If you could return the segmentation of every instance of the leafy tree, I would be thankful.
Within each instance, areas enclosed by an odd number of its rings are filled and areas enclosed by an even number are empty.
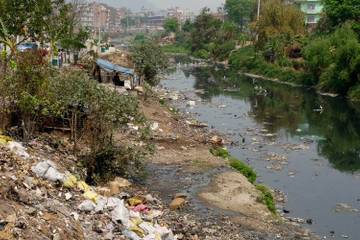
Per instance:
[[[310,44],[304,49],[304,55],[308,69],[312,72],[319,82],[319,87],[323,90],[344,94],[348,93],[349,89],[360,82],[360,44],[356,34],[352,29],[350,24],[345,24],[330,35],[326,37],[319,37],[310,42]]]
[[[241,30],[243,30],[247,22],[250,22],[254,14],[256,4],[256,0],[226,0],[225,5],[225,10],[230,20],[236,23],[240,26]]]
[[[177,19],[175,18],[167,18],[164,23],[164,28],[167,33],[174,33],[178,32],[179,28],[179,23]]]
[[[262,49],[266,49],[269,55],[273,56],[277,54],[284,55],[284,49],[286,45],[290,44],[295,37],[303,35],[305,32],[305,26],[303,13],[298,9],[291,5],[287,5],[283,4],[281,0],[267,0],[263,5],[260,18],[256,23],[254,27],[255,32],[258,36],[258,40],[256,44],[258,48]]]
[[[133,61],[135,65],[135,69],[137,73],[141,78],[143,80],[152,86],[156,86],[159,82],[158,75],[163,72],[167,68],[168,64],[168,58],[163,52],[159,45],[151,41],[146,41],[144,42],[135,44],[132,49],[132,55]]]
[[[202,14],[198,15],[193,25],[193,28],[191,34],[192,51],[194,52],[200,50],[205,50],[207,49],[207,45],[215,40],[218,30],[222,24],[221,21],[210,14],[210,9],[206,8],[204,8],[201,13]]]
[[[324,8],[324,13],[325,11],[327,17],[330,21],[332,25],[338,25],[350,20],[351,20],[359,22],[360,20],[360,2],[357,0],[344,0],[340,1],[334,0],[323,0]]]

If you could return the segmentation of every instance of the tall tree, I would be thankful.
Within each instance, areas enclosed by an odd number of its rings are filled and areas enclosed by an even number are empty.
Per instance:
[[[245,27],[246,23],[250,22],[252,17],[253,17],[255,11],[256,1],[254,0],[226,0],[225,5],[225,10],[230,20],[238,24],[242,31]]]
[[[340,1],[336,0],[323,0],[324,6],[324,11],[326,15],[329,19],[333,25],[338,25],[345,22],[349,20],[351,20],[355,21],[359,23],[360,21],[360,1],[358,0],[344,0]]]
[[[255,27],[255,31],[259,36],[257,44],[259,47],[263,47],[274,39],[281,39],[288,40],[298,35],[301,35],[305,33],[305,25],[303,13],[298,9],[291,5],[283,4],[281,0],[268,0],[263,4],[259,21],[257,21]]]
[[[213,16],[214,15],[210,14],[210,9],[206,8],[204,8],[201,13],[202,14],[198,15],[193,25],[191,36],[192,47],[192,51],[195,51],[201,49],[206,49],[206,45],[215,40],[217,35],[218,30],[221,26],[221,21]]]
[[[148,84],[152,86],[156,86],[159,82],[158,75],[166,69],[168,65],[168,58],[163,52],[159,45],[151,41],[146,41],[141,43],[135,44],[132,50],[132,55],[133,61],[135,65],[135,70],[142,80],[145,80]]]
[[[175,18],[169,18],[165,20],[164,24],[164,28],[167,33],[176,33],[179,29],[179,23],[177,19]]]

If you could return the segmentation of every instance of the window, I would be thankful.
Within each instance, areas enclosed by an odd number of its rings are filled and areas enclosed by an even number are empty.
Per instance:
[[[315,10],[315,4],[313,3],[308,3],[307,6],[308,10]]]
[[[307,17],[307,23],[316,23],[316,21],[315,16],[311,16],[313,15]]]

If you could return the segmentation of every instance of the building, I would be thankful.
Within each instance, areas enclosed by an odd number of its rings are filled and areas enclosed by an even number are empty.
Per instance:
[[[80,22],[81,25],[95,32],[101,31],[102,32],[108,32],[110,33],[115,32],[119,32],[121,29],[121,20],[125,15],[125,9],[117,9],[110,7],[105,4],[99,4],[95,2],[91,2],[93,3],[88,3],[84,4],[79,8]]]
[[[321,17],[322,10],[323,8],[322,1],[320,0],[297,0],[296,2],[299,6],[301,10],[305,15],[305,23],[310,26],[313,25],[317,24]]]

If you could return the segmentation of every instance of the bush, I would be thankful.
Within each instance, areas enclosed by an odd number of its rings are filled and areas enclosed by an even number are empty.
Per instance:
[[[210,151],[214,156],[216,156],[220,157],[224,159],[228,159],[226,158],[230,157],[229,151],[225,148],[218,147],[216,148],[211,148]]]
[[[276,213],[276,209],[274,201],[274,199],[271,192],[270,191],[266,186],[262,185],[257,185],[256,188],[258,190],[261,192],[261,196],[258,199],[258,201],[266,205],[269,210],[273,213],[275,214]]]
[[[98,184],[105,183],[111,180],[115,176],[121,176],[129,178],[134,177],[140,177],[145,174],[143,162],[148,152],[147,149],[121,146],[115,146],[109,145],[101,149],[92,156],[83,156],[82,161],[83,166],[87,168],[86,182],[93,184]]]
[[[249,181],[249,182],[253,183],[256,181],[257,175],[256,173],[251,167],[237,159],[233,158],[230,158],[230,166],[237,170],[245,176]]]
[[[308,69],[318,81],[318,86],[321,90],[339,93],[344,95],[348,93],[349,89],[360,82],[360,44],[356,34],[352,29],[351,24],[345,24],[340,27],[333,33],[327,36],[320,37],[312,41],[304,50],[304,55]]]
[[[360,102],[360,84],[357,84],[357,85],[351,88],[349,92],[349,96],[352,101],[356,102]]]
[[[195,51],[193,54],[195,57],[203,59],[209,59],[210,55],[210,54],[207,50],[203,49],[202,49]]]
[[[276,78],[284,82],[291,82],[299,84],[307,84],[313,82],[309,78],[306,73],[296,71],[291,68],[285,68],[278,65],[266,62],[262,55],[256,53],[254,47],[245,47],[238,50],[231,55],[229,62],[232,69],[237,71],[248,72],[261,75],[265,77],[272,78]]]
[[[177,44],[169,44],[171,45],[166,45],[162,46],[162,50],[166,53],[179,54],[189,54],[190,52],[190,50],[185,47],[185,46]]]

